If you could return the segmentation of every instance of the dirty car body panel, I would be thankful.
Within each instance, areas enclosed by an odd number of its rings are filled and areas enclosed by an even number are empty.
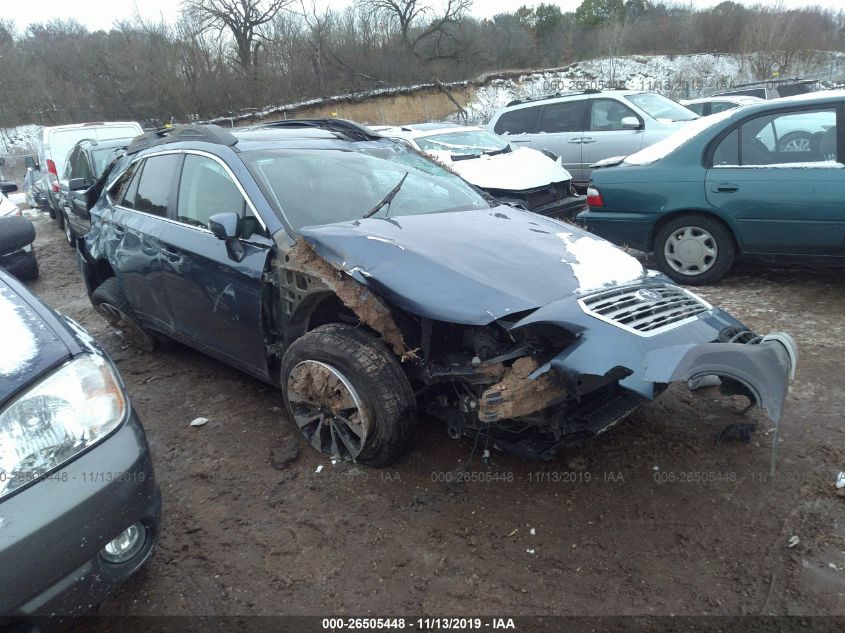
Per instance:
[[[67,404],[62,399],[84,391],[83,382],[75,384],[68,377],[71,368],[93,363],[114,379],[113,387],[123,394],[123,382],[106,355],[80,327],[44,306],[22,286],[0,270],[0,318],[4,325],[0,338],[4,352],[0,364],[0,589],[0,628],[27,620],[32,616],[76,616],[90,611],[143,565],[151,555],[158,536],[161,501],[143,428],[125,393],[123,415],[112,419],[104,434],[95,439],[75,437],[79,444],[69,447],[71,438],[61,435],[67,416]],[[124,561],[109,561],[101,555],[105,546],[133,524],[143,526],[143,541],[136,541],[137,548]],[[71,392],[54,387],[63,379]],[[21,410],[26,414],[26,423],[21,425]],[[53,413],[40,404],[46,399]]]
[[[445,421],[451,437],[488,435],[495,445],[531,456],[550,457],[558,447],[598,434],[665,390],[668,383],[709,375],[722,376],[724,391],[746,395],[778,421],[797,353],[789,336],[760,338],[728,314],[642,265],[622,250],[568,223],[488,201],[457,177],[410,150],[346,121],[292,121],[215,137],[208,141],[152,140],[150,147],[129,153],[92,211],[92,230],[79,245],[80,264],[90,290],[112,274],[126,286],[144,286],[130,302],[146,328],[182,341],[278,386],[280,364],[285,352],[303,335],[325,324],[346,323],[383,340],[413,387],[418,407]],[[113,194],[123,176],[144,160],[175,152],[188,162],[191,153],[203,153],[224,167],[246,202],[239,215],[241,226],[254,214],[260,224],[235,236],[218,235],[186,221],[182,201],[188,171],[182,165],[161,218],[122,207]],[[120,214],[133,215],[141,246],[125,247],[114,226],[131,223]],[[164,314],[157,319],[146,313],[157,301]],[[144,238],[155,242],[148,255],[143,249]],[[125,265],[134,256],[140,264]]]

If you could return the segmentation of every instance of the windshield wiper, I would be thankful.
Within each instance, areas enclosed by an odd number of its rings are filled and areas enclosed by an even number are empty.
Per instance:
[[[365,219],[370,217],[376,213],[383,207],[390,204],[401,188],[409,173],[407,171],[394,188],[389,192],[368,212],[361,219]],[[389,207],[388,212],[389,214]]]

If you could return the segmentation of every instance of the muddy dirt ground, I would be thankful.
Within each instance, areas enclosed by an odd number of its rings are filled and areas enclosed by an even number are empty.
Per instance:
[[[618,427],[551,463],[532,463],[497,453],[489,468],[476,459],[470,468],[475,479],[462,491],[451,491],[444,480],[468,456],[472,442],[451,440],[438,422],[424,419],[414,450],[402,463],[383,471],[331,462],[309,449],[285,414],[280,391],[182,346],[148,355],[126,346],[90,306],[70,248],[56,224],[43,215],[35,218],[41,278],[29,287],[48,304],[84,325],[117,362],[148,434],[164,502],[163,530],[157,551],[147,566],[100,608],[100,614],[162,615],[333,614],[581,614],[845,614],[845,502],[832,486],[838,471],[845,470],[845,373],[845,277],[840,270],[743,264],[719,285],[700,292],[759,332],[784,329],[797,337],[801,356],[779,434],[775,478],[770,477],[774,431],[759,411],[740,417],[743,399],[722,399],[713,388],[692,392],[678,385]],[[755,420],[759,429],[750,444],[714,441],[725,424]],[[298,447],[299,457],[283,470],[274,466],[273,450]],[[209,417],[206,426],[190,427],[191,419]],[[793,535],[800,543],[786,547]]]

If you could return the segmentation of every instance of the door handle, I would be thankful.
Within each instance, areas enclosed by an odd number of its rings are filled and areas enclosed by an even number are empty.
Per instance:
[[[118,238],[122,238],[124,236],[125,232],[123,228],[116,224],[112,223],[111,224],[111,228],[114,233]]]
[[[575,137],[568,140],[568,143],[576,144],[580,144],[584,141],[582,137]]]
[[[733,193],[739,190],[739,186],[735,184],[729,183],[719,183],[712,188],[712,191],[717,192]]]
[[[173,262],[177,262],[181,260],[181,255],[175,252],[164,248],[160,248],[160,252],[164,255],[166,259]]]
[[[591,137],[582,137],[581,142],[586,144],[587,143],[591,143],[595,142],[595,139]]]

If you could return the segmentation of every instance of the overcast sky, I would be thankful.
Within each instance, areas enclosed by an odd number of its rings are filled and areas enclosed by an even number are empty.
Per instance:
[[[36,0],[37,10],[21,10],[11,17],[20,31],[24,30],[28,24],[53,18],[74,18],[91,30],[108,29],[118,20],[131,18],[136,12],[147,19],[163,17],[168,22],[174,21],[178,13],[180,0],[76,0]],[[479,17],[491,17],[497,13],[514,11],[523,4],[531,6],[538,4],[541,0],[475,0],[472,13]],[[782,0],[782,4],[788,8],[816,5],[833,7],[841,6],[842,0]],[[560,5],[564,11],[572,11],[579,6],[581,0],[544,0]],[[318,0],[318,4],[341,8],[350,4],[352,0]],[[696,0],[682,4],[691,4],[697,7],[706,7],[716,5],[722,0]],[[744,4],[776,4],[779,0],[739,0]],[[299,0],[294,0],[294,6],[299,5]],[[306,0],[306,4],[310,7],[310,0]],[[433,0],[435,4],[443,0]]]

